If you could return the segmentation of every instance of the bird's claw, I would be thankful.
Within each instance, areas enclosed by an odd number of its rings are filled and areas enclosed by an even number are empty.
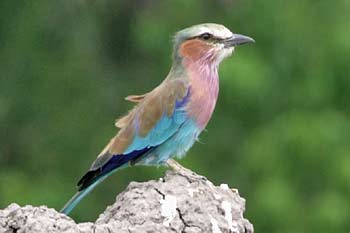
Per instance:
[[[206,180],[206,178],[197,174],[190,170],[184,167],[176,161],[172,159],[168,159],[166,162],[167,165],[175,172],[185,177],[189,178],[193,180],[199,179],[204,180]]]

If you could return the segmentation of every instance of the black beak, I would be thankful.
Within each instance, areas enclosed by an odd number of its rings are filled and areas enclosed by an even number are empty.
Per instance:
[[[223,42],[226,48],[241,45],[248,43],[255,43],[255,40],[252,38],[244,35],[236,34],[232,34],[234,35],[230,38],[224,40]]]

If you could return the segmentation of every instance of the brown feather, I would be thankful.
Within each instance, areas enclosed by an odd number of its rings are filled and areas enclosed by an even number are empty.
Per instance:
[[[136,133],[135,128],[138,123],[138,136],[145,137],[161,118],[164,112],[170,117],[173,113],[176,100],[179,100],[185,97],[188,87],[188,81],[185,79],[166,79],[163,83],[152,91],[142,96],[144,97],[131,98],[134,103],[136,99],[141,101],[125,116],[117,120],[115,124],[120,130],[116,136],[112,139],[98,157],[122,154],[131,144]]]
[[[130,95],[126,97],[125,96],[125,100],[132,102],[137,103],[141,102],[145,97],[147,94],[148,93],[141,95]]]

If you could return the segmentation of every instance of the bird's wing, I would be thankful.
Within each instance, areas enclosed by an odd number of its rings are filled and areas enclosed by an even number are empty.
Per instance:
[[[125,100],[135,103],[139,103],[143,101],[148,93],[140,95],[130,95],[126,97],[125,96]],[[121,118],[117,118],[115,122],[115,126],[118,128],[123,128],[124,125],[128,123],[130,117],[130,113]]]
[[[91,184],[99,177],[123,165],[140,157],[154,148],[161,144],[173,135],[179,128],[186,119],[184,107],[188,100],[189,92],[189,85],[187,81],[180,79],[170,79],[164,81],[161,85],[145,95],[131,111],[125,116],[116,121],[116,126],[121,129],[116,136],[112,138],[104,149],[93,163],[90,169],[82,178],[78,183],[79,189],[83,189]]]

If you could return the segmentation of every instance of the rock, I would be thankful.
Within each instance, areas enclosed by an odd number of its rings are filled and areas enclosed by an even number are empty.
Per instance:
[[[222,233],[226,232],[239,233],[253,233],[253,225],[242,216],[245,209],[245,200],[239,196],[238,192],[230,189],[227,185],[223,184],[217,187],[204,177],[194,174],[176,173],[172,171],[168,171],[165,176],[158,181],[153,180],[141,183],[131,182],[125,190],[117,196],[116,202],[105,210],[94,223],[82,223],[76,224],[71,218],[52,209],[44,206],[37,207],[27,206],[21,207],[16,204],[12,204],[0,212],[0,233],[33,233],[52,233],[83,233],[94,232],[109,233],[168,232],[179,232],[186,233],[205,232]]]

